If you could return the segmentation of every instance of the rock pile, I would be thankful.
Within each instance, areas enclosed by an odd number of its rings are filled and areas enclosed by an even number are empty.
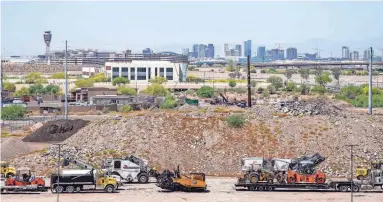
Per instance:
[[[328,101],[321,99],[318,100],[306,101],[282,101],[277,103],[276,105],[276,109],[280,112],[295,116],[302,115],[332,115],[337,116],[341,114],[341,109],[333,105]]]
[[[84,120],[78,119],[75,120],[63,120],[49,121],[47,122],[42,126],[23,139],[24,142],[44,142],[63,141],[70,137],[83,127],[89,122]]]
[[[8,138],[3,142],[1,144],[1,160],[8,160],[16,156],[21,154],[25,154],[31,152],[32,150],[30,147],[19,138],[13,137],[9,138]]]

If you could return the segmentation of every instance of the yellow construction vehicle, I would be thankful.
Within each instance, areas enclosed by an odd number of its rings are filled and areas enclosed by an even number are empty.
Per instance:
[[[2,174],[7,178],[12,177],[16,175],[16,169],[13,167],[9,167],[9,163],[5,161],[0,161],[1,170],[1,174]]]
[[[356,176],[358,180],[363,180],[367,179],[371,171],[379,170],[379,169],[383,168],[383,161],[379,162],[372,162],[370,166],[370,168],[364,167],[357,167],[356,170]]]
[[[172,191],[206,191],[207,186],[205,180],[205,174],[203,173],[191,173],[187,175],[180,174],[180,170],[178,165],[177,169],[173,172],[166,170],[158,177],[158,181],[157,186],[163,189],[169,190]]]

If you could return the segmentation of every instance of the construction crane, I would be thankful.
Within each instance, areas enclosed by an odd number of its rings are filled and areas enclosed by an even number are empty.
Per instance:
[[[317,58],[320,58],[320,51],[323,51],[323,49],[313,48],[313,50],[315,50],[317,54]]]

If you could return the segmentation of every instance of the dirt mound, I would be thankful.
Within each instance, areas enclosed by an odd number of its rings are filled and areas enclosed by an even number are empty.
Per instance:
[[[84,120],[78,119],[74,120],[63,120],[49,121],[32,133],[23,139],[24,142],[40,142],[59,141],[63,141],[70,137],[74,134],[88,123],[89,122]]]
[[[8,138],[3,142],[1,144],[1,159],[4,160],[8,160],[18,155],[28,153],[32,151],[32,149],[25,143],[19,138],[11,137],[12,138]]]

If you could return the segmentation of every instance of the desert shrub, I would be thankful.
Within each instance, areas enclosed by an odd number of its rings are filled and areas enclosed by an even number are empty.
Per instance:
[[[165,96],[169,94],[169,91],[163,86],[162,85],[153,83],[154,84],[149,85],[143,92],[150,95],[155,96]]]
[[[167,82],[167,79],[164,77],[158,76],[153,79],[150,79],[149,82],[153,84],[162,84]]]
[[[127,78],[123,77],[117,77],[113,79],[112,82],[113,86],[117,85],[120,86],[122,84],[129,84],[130,82],[131,81]]]
[[[286,88],[287,89],[285,90],[290,92],[295,90],[297,85],[293,82],[287,82]]]
[[[235,80],[230,80],[229,83],[228,83],[231,88],[233,88],[237,85]]]
[[[253,88],[256,87],[257,83],[257,81],[253,80],[251,81],[251,85]]]
[[[246,122],[246,120],[244,116],[240,114],[233,114],[235,115],[231,115],[228,117],[226,119],[227,124],[231,127],[238,128],[240,128],[244,126]]]
[[[276,76],[272,76],[268,78],[267,81],[269,83],[274,86],[276,90],[277,90],[282,87],[283,87],[283,79],[280,77]]]
[[[328,83],[332,82],[332,78],[331,80],[330,75],[328,72],[323,72],[325,73],[321,73],[315,77],[315,82],[320,85],[323,86],[324,86]]]
[[[276,92],[276,88],[272,85],[269,85],[267,88],[268,93],[273,94],[277,93]]]
[[[8,82],[4,82],[3,84],[3,86],[4,84],[3,89],[8,91],[15,92],[16,89],[16,85],[13,83]]]
[[[172,109],[178,106],[178,104],[175,98],[176,97],[170,96],[166,96],[165,101],[161,106],[162,109]]]
[[[186,77],[186,81],[189,82],[202,82],[202,79],[200,78],[198,78],[194,75],[189,75]]]
[[[120,111],[125,113],[129,112],[133,110],[131,106],[129,105],[123,105],[122,107],[121,105]]]
[[[57,72],[53,74],[50,78],[53,79],[65,79],[65,72]]]
[[[77,88],[81,88],[92,87],[94,86],[94,80],[89,78],[87,79],[79,79],[75,81],[75,85]]]
[[[43,77],[42,76],[40,72],[32,72],[28,74],[25,78],[25,82],[28,83],[47,83],[47,80]]]
[[[210,98],[212,97],[214,93],[214,89],[212,87],[208,86],[203,86],[197,90],[197,96],[203,98]]]
[[[311,88],[311,92],[322,94],[324,94],[327,90],[324,86],[317,85],[315,86],[314,86]]]
[[[262,73],[267,73],[266,70],[263,69],[259,72]]]
[[[275,68],[269,68],[265,71],[268,73],[276,73],[277,72]]]
[[[120,86],[116,89],[118,90],[118,94],[125,95],[137,95],[137,93],[135,89],[133,88],[122,86]]]
[[[23,118],[25,114],[25,110],[24,106],[20,105],[19,105],[13,104],[15,105],[11,105],[2,108],[1,117],[2,120],[11,120]]]
[[[301,95],[308,95],[310,91],[310,87],[304,84],[302,84],[298,89],[297,87],[297,91],[301,93]]]

